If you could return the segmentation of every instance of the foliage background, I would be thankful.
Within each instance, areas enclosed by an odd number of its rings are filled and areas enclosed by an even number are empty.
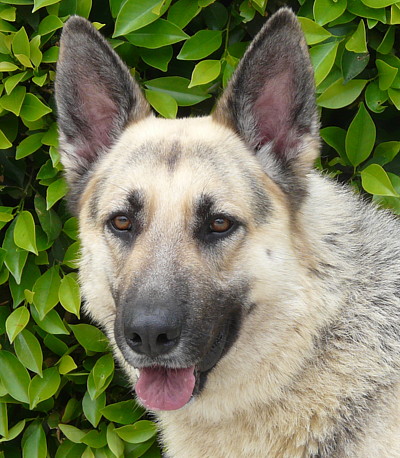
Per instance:
[[[0,379],[0,455],[8,457],[156,457],[161,455],[155,440],[156,428],[133,399],[131,391],[114,365],[104,334],[80,318],[80,296],[75,269],[79,248],[76,219],[69,214],[63,199],[66,189],[59,160],[53,86],[60,30],[70,14],[86,16],[110,38],[112,45],[131,68],[154,109],[164,117],[189,116],[209,112],[221,90],[226,84],[248,43],[270,14],[283,4],[277,0],[215,1],[211,0],[65,0],[0,0]],[[346,181],[372,199],[400,214],[399,137],[400,115],[400,60],[396,55],[399,51],[400,3],[392,0],[288,0],[301,19],[316,72],[317,102],[321,110],[322,156],[317,165],[342,181]]]

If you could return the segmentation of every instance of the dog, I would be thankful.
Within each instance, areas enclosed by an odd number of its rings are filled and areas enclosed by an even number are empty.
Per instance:
[[[256,457],[286,458],[307,457],[400,457],[400,227],[398,219],[312,168],[319,151],[319,124],[314,95],[314,79],[307,48],[299,23],[291,10],[284,8],[272,15],[251,43],[211,116],[173,120],[156,118],[129,71],[103,37],[84,19],[72,16],[63,29],[56,84],[61,156],[70,190],[69,204],[79,219],[81,244],[80,279],[87,313],[107,333],[117,359],[135,388],[139,402],[156,415],[167,456],[179,458]]]

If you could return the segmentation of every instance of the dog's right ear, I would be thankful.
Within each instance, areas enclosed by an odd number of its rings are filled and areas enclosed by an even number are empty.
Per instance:
[[[98,157],[110,148],[127,124],[142,119],[151,113],[150,107],[137,84],[131,76],[128,69],[99,32],[85,19],[75,16],[67,21],[62,32],[60,56],[57,66],[57,72],[55,85],[62,161],[66,169],[66,173],[72,192],[77,180],[82,177]]]

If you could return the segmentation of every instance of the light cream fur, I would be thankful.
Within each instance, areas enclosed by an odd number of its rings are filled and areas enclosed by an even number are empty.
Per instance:
[[[364,206],[347,191],[314,172],[307,174],[308,195],[294,221],[286,197],[236,135],[208,118],[173,121],[151,118],[129,126],[110,153],[101,160],[93,172],[81,201],[80,230],[82,245],[80,276],[87,310],[95,321],[102,325],[113,343],[115,306],[108,284],[123,289],[129,287],[129,279],[151,256],[158,256],[161,262],[173,250],[186,268],[219,277],[221,282],[240,280],[244,270],[251,281],[252,301],[257,305],[244,319],[238,339],[209,375],[204,391],[179,411],[157,413],[168,455],[177,458],[261,457],[282,458],[307,457],[318,451],[318,444],[327,440],[346,398],[359,398],[372,390],[368,380],[384,379],[392,371],[376,353],[366,354],[365,346],[324,348],[323,359],[315,342],[324,328],[336,320],[343,308],[349,306],[349,297],[362,315],[365,299],[357,303],[357,292],[353,292],[347,281],[359,273],[361,260],[356,255],[343,258],[335,247],[330,247],[322,240],[333,231],[342,231],[343,241],[352,250],[357,243],[357,236],[350,234],[353,214]],[[240,245],[227,248],[229,262],[217,259],[203,260],[185,233],[185,221],[190,217],[192,197],[206,189],[214,191],[228,210],[240,211],[244,218],[250,218],[252,199],[240,170],[229,164],[233,156],[247,165],[259,178],[272,202],[271,215],[261,227],[250,223],[247,237]],[[98,206],[106,217],[130,189],[141,188],[152,198],[152,226],[131,253],[125,253],[105,237],[103,227],[94,224],[90,216],[90,203],[100,181],[103,186]],[[391,388],[371,418],[359,443],[350,443],[340,457],[400,457],[399,391]],[[173,175],[160,165],[161,152],[153,158],[140,157],[140,145],[165,139],[171,144],[178,138],[183,152]],[[200,162],[190,154],[194,144],[210,148],[221,163],[226,163],[226,174],[222,177],[209,165],[204,165],[200,174]],[[372,210],[369,216],[372,228],[390,226],[390,217]],[[137,375],[126,362],[115,344],[115,355],[134,383]],[[320,272],[323,279],[309,273],[323,265],[335,266],[334,272]],[[380,237],[378,228],[360,237]],[[365,269],[373,269],[371,262]]]

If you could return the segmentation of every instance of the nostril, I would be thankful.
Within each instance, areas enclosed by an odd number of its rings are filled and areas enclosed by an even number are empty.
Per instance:
[[[134,347],[142,345],[142,340],[139,334],[135,333],[133,333],[129,340],[132,347]]]
[[[178,335],[173,336],[172,338],[165,333],[163,333],[158,336],[156,340],[156,345],[159,347],[167,347],[174,346],[176,342]]]

